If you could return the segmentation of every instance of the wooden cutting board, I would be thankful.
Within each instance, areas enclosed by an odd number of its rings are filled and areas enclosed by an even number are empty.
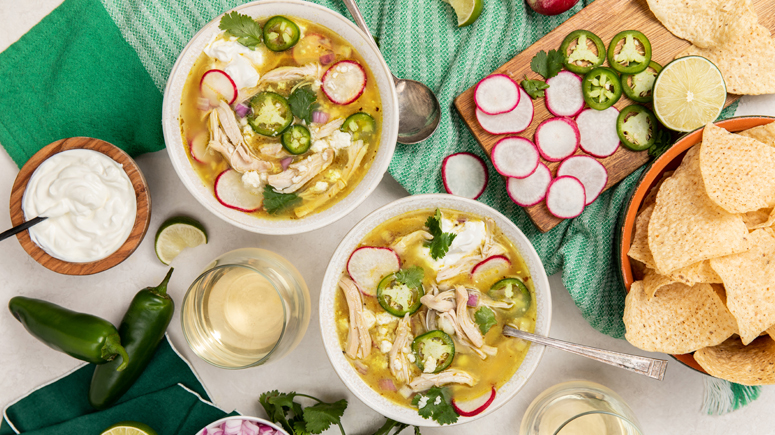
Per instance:
[[[518,82],[526,75],[532,79],[541,78],[530,70],[530,61],[538,51],[558,49],[566,35],[577,29],[585,29],[597,34],[607,45],[618,32],[633,29],[641,31],[649,38],[653,49],[652,59],[663,66],[690,45],[687,41],[675,37],[660,23],[649,9],[646,0],[597,0],[502,66],[492,72],[506,74]],[[609,177],[606,190],[626,177],[649,160],[647,152],[634,152],[620,147],[613,155],[599,160],[608,169]],[[488,155],[495,143],[507,135],[493,135],[483,130],[478,123],[475,116],[474,85],[455,99],[455,107],[480,144]],[[544,202],[525,209],[540,231],[547,232],[562,221],[550,214]],[[754,8],[758,15],[760,23],[775,33],[775,0],[753,0]],[[553,116],[547,110],[543,98],[533,100],[535,113],[531,126],[519,135],[532,140],[535,129],[541,122]],[[635,103],[624,96],[614,106],[620,109]],[[545,162],[554,175],[558,162]],[[731,104],[740,97],[729,94],[725,105]],[[579,149],[578,154],[586,154]]]

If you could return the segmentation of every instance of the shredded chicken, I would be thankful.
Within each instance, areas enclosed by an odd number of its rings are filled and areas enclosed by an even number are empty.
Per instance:
[[[455,308],[455,292],[450,290],[436,294],[436,295],[427,294],[421,297],[421,303],[431,309],[440,312],[444,312],[452,310]]]
[[[260,153],[272,158],[279,159],[283,159],[291,156],[291,154],[287,152],[281,143],[273,143],[260,146],[259,149]]]
[[[391,373],[399,383],[405,383],[409,382],[410,372],[409,367],[409,363],[406,350],[408,349],[413,338],[411,332],[411,318],[408,313],[398,324],[396,331],[396,338],[389,353],[389,366]]]
[[[485,294],[480,292],[476,291],[478,297],[478,301],[479,305],[483,305],[490,308],[499,309],[509,310],[514,307],[514,302],[510,300],[508,301],[496,301],[491,298]],[[469,292],[475,291],[470,289],[469,289]]]
[[[360,292],[353,281],[348,277],[343,276],[340,280],[339,284],[345,296],[349,312],[349,331],[345,351],[347,356],[353,359],[361,359],[369,356],[372,348],[372,342],[367,323],[368,319],[365,318],[364,307]]]
[[[468,293],[465,287],[458,285],[455,290],[457,303],[457,309],[456,313],[457,317],[457,323],[466,336],[476,348],[481,348],[484,344],[484,338],[474,322],[471,319],[467,311]]]
[[[331,135],[335,131],[340,129],[344,122],[344,118],[337,118],[325,124],[318,128],[312,130],[312,134],[314,141],[319,140],[327,137]]]
[[[502,255],[507,253],[506,248],[499,244],[494,241],[496,225],[492,218],[485,218],[486,237],[482,251],[482,259],[497,255]]]
[[[244,141],[240,130],[233,113],[226,102],[221,102],[220,106],[210,112],[209,119],[210,135],[209,148],[222,154],[229,162],[231,167],[238,172],[243,173],[250,171],[256,171],[260,173],[265,173],[271,170],[273,166],[270,162],[262,160],[251,153],[247,145]]]
[[[280,82],[287,81],[295,81],[307,79],[310,80],[320,80],[323,72],[321,65],[318,63],[312,63],[299,67],[278,67],[266,73],[260,80],[259,84]]]
[[[268,177],[268,183],[280,193],[292,193],[296,191],[329,166],[334,160],[334,150],[326,150],[321,153],[312,155],[301,161],[292,164],[284,171],[278,174],[273,174]]]
[[[436,374],[423,374],[415,378],[409,383],[409,387],[415,392],[425,391],[434,386],[440,387],[447,384],[454,383],[463,384],[472,386],[476,383],[476,379],[468,373],[457,369],[448,369]]]
[[[422,230],[418,230],[400,238],[393,243],[391,247],[399,256],[403,256],[406,252],[409,247],[415,245],[419,242],[423,242],[432,239],[433,237],[428,231]]]

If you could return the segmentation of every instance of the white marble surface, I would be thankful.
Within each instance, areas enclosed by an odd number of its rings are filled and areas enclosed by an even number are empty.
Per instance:
[[[631,406],[640,420],[645,434],[728,434],[732,433],[767,434],[775,432],[775,413],[771,412],[775,396],[775,388],[765,388],[760,399],[742,410],[720,417],[710,417],[700,413],[703,385],[702,376],[671,360],[665,380],[659,382],[550,349],[545,354],[541,365],[522,392],[504,407],[482,420],[455,428],[424,430],[424,434],[517,433],[523,413],[533,398],[546,388],[565,380],[584,379],[601,383],[618,392]],[[139,157],[137,161],[149,181],[153,204],[152,234],[164,219],[175,214],[188,214],[201,220],[209,231],[211,243],[184,253],[173,262],[176,269],[170,288],[171,294],[179,305],[187,287],[202,267],[218,254],[240,247],[261,247],[283,254],[300,269],[311,290],[312,301],[316,308],[320,283],[328,261],[338,242],[357,221],[376,208],[408,194],[388,175],[376,191],[354,212],[334,225],[302,236],[274,237],[257,235],[230,227],[207,212],[190,196],[176,176],[166,155],[163,151]],[[245,414],[264,416],[257,399],[260,393],[273,389],[304,392],[327,399],[347,398],[350,404],[343,421],[349,434],[371,433],[382,423],[382,418],[351,395],[336,376],[325,355],[320,336],[317,313],[314,308],[310,327],[300,346],[280,363],[241,371],[218,370],[197,359],[187,347],[182,335],[177,312],[170,328],[172,340],[192,362],[218,405],[227,410],[236,409]],[[116,268],[90,277],[67,277],[50,272],[28,257],[14,238],[0,243],[0,302],[4,303],[14,295],[22,295],[46,299],[73,309],[97,314],[117,323],[137,289],[158,283],[166,271],[153,254],[152,237],[147,237],[136,253]],[[68,371],[79,363],[38,343],[4,310],[0,311],[0,407],[5,405],[36,386]],[[559,274],[550,278],[554,307],[552,337],[620,351],[648,355],[625,342],[602,335],[586,324],[564,288]],[[0,0],[0,51],[5,49],[57,5],[61,0]],[[18,169],[4,151],[0,151],[0,204],[8,204],[11,186]],[[737,114],[775,114],[775,97],[758,97],[744,100]],[[0,213],[0,229],[11,227],[8,213]]]

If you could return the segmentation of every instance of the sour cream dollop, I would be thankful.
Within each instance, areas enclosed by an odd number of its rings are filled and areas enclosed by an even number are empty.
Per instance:
[[[252,50],[231,39],[215,39],[203,51],[210,57],[225,63],[224,70],[234,81],[238,89],[255,87],[258,83],[260,77],[256,68],[264,64],[264,56],[260,49]]]
[[[432,268],[437,271],[443,267],[453,265],[464,257],[475,254],[483,245],[486,237],[486,230],[485,223],[480,220],[467,220],[463,222],[456,221],[454,222],[446,218],[442,218],[441,225],[443,232],[456,234],[455,238],[451,244],[448,251],[445,256],[437,260],[431,259],[429,248],[424,246],[422,248],[429,261]]]
[[[46,220],[29,229],[32,240],[53,257],[70,262],[90,262],[106,258],[118,249],[127,240],[135,221],[137,207],[135,193],[132,183],[120,164],[100,152],[82,149],[62,151],[50,157],[37,168],[29,180],[23,199],[22,205],[26,221],[38,216],[48,216]]]

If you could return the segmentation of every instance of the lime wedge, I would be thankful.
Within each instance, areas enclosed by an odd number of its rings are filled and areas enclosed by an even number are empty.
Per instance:
[[[458,27],[465,27],[475,22],[482,12],[483,4],[483,0],[443,0],[451,5],[453,9],[454,9],[458,19]]]
[[[139,422],[129,421],[125,421],[113,425],[104,431],[103,431],[101,435],[158,435],[152,428],[145,424]]]
[[[664,67],[657,77],[653,89],[653,101],[654,111],[659,121],[669,129],[681,132],[691,131],[715,120],[721,112],[724,106],[727,94],[726,87],[723,77],[718,67],[709,60],[700,56],[687,56],[675,60]]]
[[[155,240],[155,251],[157,256],[161,262],[167,265],[185,248],[192,248],[207,243],[207,234],[201,223],[191,218],[181,216],[168,219],[161,226],[157,232]]]

